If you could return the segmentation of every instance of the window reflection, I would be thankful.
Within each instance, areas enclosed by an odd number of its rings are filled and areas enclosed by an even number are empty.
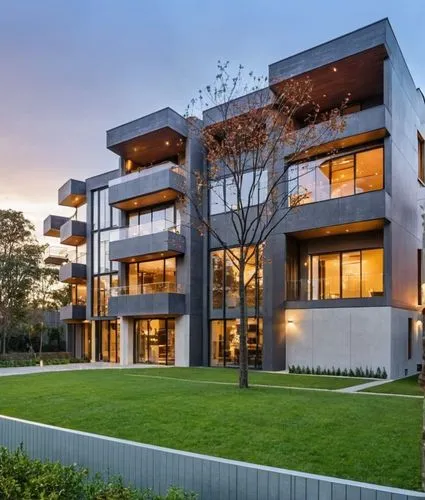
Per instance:
[[[365,192],[383,189],[384,183],[383,165],[384,161],[384,151],[383,146],[365,151],[342,156],[333,159],[317,160],[302,164],[290,166],[287,173],[289,201],[291,206],[358,194]]]
[[[239,270],[238,265],[239,249],[235,248],[231,251],[227,250],[215,250],[210,253],[210,285],[211,307],[214,310],[219,310],[225,308],[233,309],[239,307]],[[249,247],[247,250],[247,258],[244,275],[246,298],[247,306],[251,308],[260,307],[262,303],[263,287],[263,260],[261,248]]]

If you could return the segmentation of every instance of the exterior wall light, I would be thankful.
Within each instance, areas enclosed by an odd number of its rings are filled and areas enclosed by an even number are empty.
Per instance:
[[[287,322],[288,324],[292,324],[295,322],[292,320],[288,320]]]

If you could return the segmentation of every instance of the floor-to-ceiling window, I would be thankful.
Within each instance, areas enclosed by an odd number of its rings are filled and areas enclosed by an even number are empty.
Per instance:
[[[146,234],[152,234],[167,230],[180,231],[180,213],[175,204],[168,203],[154,207],[130,212],[128,216],[129,233],[129,237],[139,236]]]
[[[238,366],[240,349],[239,347],[240,331],[240,319],[226,319],[224,320],[212,320],[210,325],[211,339],[211,353],[210,362],[211,366]],[[262,318],[256,318],[248,317],[247,322],[248,365],[253,368],[262,368],[263,329],[263,322]]]
[[[120,363],[120,323],[116,320],[102,320],[100,321],[96,321],[96,360],[114,363]]]
[[[176,260],[174,256],[171,258],[133,263],[128,264],[128,286],[130,295],[137,294],[167,293],[176,292]]]
[[[309,300],[317,300],[355,298],[364,298],[380,296],[384,295],[384,253],[382,248],[376,248],[314,255],[310,255],[309,262],[309,280],[310,284],[309,295]]]
[[[235,312],[239,307],[239,271],[237,265],[239,254],[239,249],[228,250],[218,249],[210,252],[210,309],[212,317],[210,323],[210,366],[235,366],[239,364],[239,339],[240,321],[234,318]],[[263,291],[263,260],[261,248],[248,247],[247,252],[247,257],[244,275],[245,290],[247,307],[249,312],[247,341],[248,347],[249,365],[261,369],[262,361],[263,331],[261,314]]]
[[[119,226],[119,210],[110,206],[108,202],[108,188],[103,189],[92,192],[92,272],[93,276],[92,287],[92,313],[94,317],[108,316],[108,299],[110,288],[119,286],[118,279],[118,263],[109,260],[109,244],[111,229]]]
[[[145,363],[174,365],[175,359],[175,319],[165,318],[167,319],[137,319],[134,323],[134,363]]]
[[[384,185],[384,148],[380,146],[331,158],[327,158],[290,166],[287,173],[288,181],[289,202],[291,206],[310,203],[383,189]]]

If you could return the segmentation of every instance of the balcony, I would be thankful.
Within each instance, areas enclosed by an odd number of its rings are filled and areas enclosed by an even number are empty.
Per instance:
[[[78,323],[84,321],[86,318],[86,305],[80,304],[68,304],[60,309],[60,320],[69,323]]]
[[[85,182],[73,179],[69,179],[63,186],[59,188],[58,195],[58,204],[63,206],[67,206],[77,208],[86,203],[86,186]]]
[[[59,281],[66,283],[75,284],[81,284],[86,283],[87,275],[87,268],[85,263],[75,262],[68,262],[60,267],[59,272]]]
[[[174,223],[163,220],[137,226],[132,226],[119,229],[112,232],[110,237],[109,254],[110,260],[125,262],[132,262],[136,261],[149,260],[160,257],[167,258],[185,253],[185,237],[179,234],[179,227],[174,225]]]
[[[86,242],[87,228],[86,222],[71,219],[61,226],[60,231],[60,240],[61,244],[75,246],[81,245]]]
[[[114,316],[163,317],[173,317],[185,314],[185,296],[182,292],[181,286],[171,282],[159,282],[150,284],[111,288],[108,307],[109,315]]]
[[[109,204],[117,208],[124,210],[132,210],[165,202],[169,202],[177,198],[179,195],[184,194],[185,182],[184,169],[175,164],[170,162],[166,162],[161,164],[122,176],[109,182]]]
[[[60,229],[62,225],[66,223],[70,219],[67,217],[53,215],[49,215],[43,222],[43,235],[51,237],[60,237]]]
[[[170,108],[166,108],[128,123],[119,126],[107,131],[107,148],[123,158],[132,162],[137,165],[149,165],[175,157],[179,155],[184,155],[185,149],[185,141],[188,134],[188,126],[185,118]]]
[[[68,261],[68,253],[66,249],[62,247],[50,246],[46,250],[44,256],[44,263],[48,265],[62,265]]]

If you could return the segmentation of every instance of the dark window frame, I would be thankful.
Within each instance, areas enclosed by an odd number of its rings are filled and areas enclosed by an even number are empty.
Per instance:
[[[408,360],[412,359],[413,341],[413,318],[409,317],[408,320],[407,344],[407,358]]]

